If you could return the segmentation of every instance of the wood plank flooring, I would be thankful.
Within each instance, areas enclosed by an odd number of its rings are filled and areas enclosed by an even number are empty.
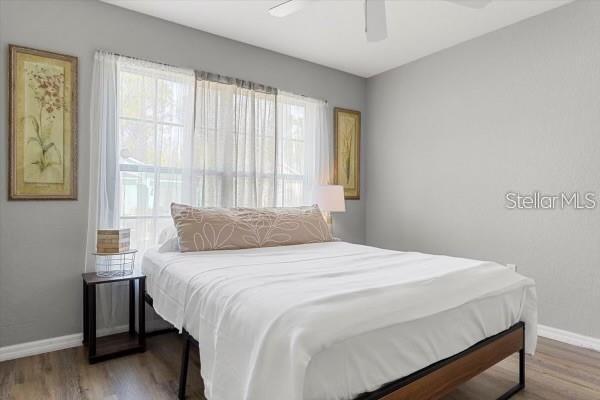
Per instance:
[[[54,399],[58,400],[85,399],[95,400],[150,399],[176,399],[181,343],[177,335],[172,333],[148,338],[148,350],[144,353],[89,365],[81,347],[0,363],[0,400],[21,400]],[[526,390],[513,398],[516,400],[600,400],[600,353],[541,338],[536,356],[527,360]],[[465,384],[443,400],[492,400],[516,382],[517,359],[514,355]],[[188,382],[188,398],[204,400],[202,382],[199,373],[198,351],[192,351]]]

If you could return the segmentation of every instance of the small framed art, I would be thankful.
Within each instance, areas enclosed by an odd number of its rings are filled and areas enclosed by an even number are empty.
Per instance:
[[[77,200],[77,75],[78,61],[75,57],[11,45],[9,49],[9,177],[9,200]]]
[[[339,108],[335,108],[334,113],[334,179],[336,184],[343,186],[345,199],[353,200],[360,199],[360,144],[361,122],[361,115],[359,111],[355,111]]]

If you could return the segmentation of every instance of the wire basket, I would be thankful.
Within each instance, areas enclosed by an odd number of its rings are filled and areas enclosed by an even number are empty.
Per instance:
[[[115,277],[131,275],[134,271],[135,261],[137,250],[128,250],[128,251],[116,253],[98,253],[96,252],[92,253],[96,258],[96,275],[103,277]]]

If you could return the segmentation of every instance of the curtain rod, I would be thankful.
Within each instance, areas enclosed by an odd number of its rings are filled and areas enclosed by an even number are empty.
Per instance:
[[[172,68],[184,69],[188,69],[193,70],[196,76],[203,71],[198,71],[192,68],[188,68],[177,66],[170,64],[142,58],[118,53],[110,51],[99,49],[101,50],[97,50],[105,53],[114,55],[135,60],[157,64]],[[289,93],[302,97],[305,97],[309,99],[318,100],[323,101],[326,105],[328,102],[326,99],[318,98],[310,96],[303,94],[292,92],[290,91]],[[251,81],[251,82],[259,85],[268,86],[263,84],[257,83]],[[240,78],[228,77],[235,80]],[[214,75],[219,75],[218,73]],[[278,90],[278,88],[274,88]]]

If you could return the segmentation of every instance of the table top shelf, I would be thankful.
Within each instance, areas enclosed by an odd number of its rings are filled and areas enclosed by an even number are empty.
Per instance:
[[[82,275],[83,279],[86,284],[99,284],[133,280],[146,278],[145,274],[139,271],[135,271],[131,274],[122,276],[100,276],[95,272],[83,273]]]
[[[110,253],[97,252],[93,252],[90,254],[97,256],[112,256],[125,255],[134,254],[138,252],[138,250],[136,249],[133,249],[125,251]]]

